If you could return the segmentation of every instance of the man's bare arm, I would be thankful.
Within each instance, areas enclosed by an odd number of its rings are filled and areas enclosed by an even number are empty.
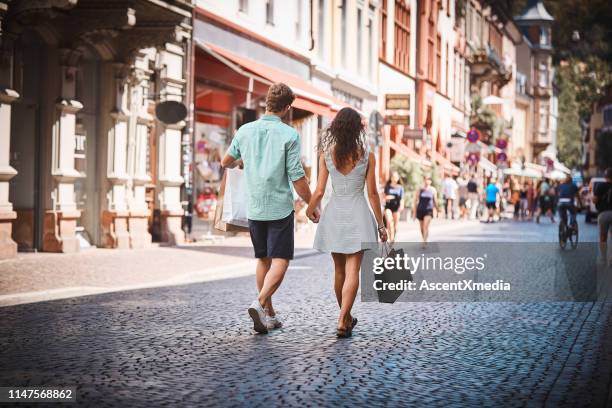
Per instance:
[[[311,198],[311,191],[309,187],[307,177],[305,176],[293,182],[293,185],[298,195],[307,203],[309,203]]]

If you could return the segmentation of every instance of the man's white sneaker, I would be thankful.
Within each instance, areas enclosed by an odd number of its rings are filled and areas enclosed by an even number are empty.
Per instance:
[[[268,329],[266,324],[267,318],[264,310],[257,299],[251,304],[251,305],[248,309],[248,313],[253,321],[254,325],[254,330],[259,333],[264,334],[268,334]]]
[[[276,316],[266,316],[266,327],[270,330],[277,329],[281,328],[284,325],[278,317],[278,315],[274,315]]]

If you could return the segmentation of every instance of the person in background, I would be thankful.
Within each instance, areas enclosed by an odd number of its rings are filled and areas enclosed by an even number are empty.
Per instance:
[[[576,224],[576,212],[575,199],[578,198],[578,187],[573,182],[571,175],[568,174],[563,182],[556,188],[557,198],[556,200],[558,204],[557,209],[562,220],[566,219],[568,211],[570,215],[570,226],[574,227]]]
[[[528,183],[527,191],[528,207],[529,221],[533,220],[537,209],[537,190],[534,182],[530,180]]]
[[[468,186],[468,181],[464,175],[465,174],[461,174],[457,180],[458,188],[459,210],[461,219],[467,219],[467,214]]]
[[[429,175],[424,178],[424,184],[415,195],[415,198],[413,206],[413,219],[418,219],[422,238],[424,245],[427,243],[428,239],[430,222],[437,212],[438,207],[437,198],[437,191],[432,185],[432,179]]]
[[[394,242],[396,237],[400,214],[404,207],[404,189],[402,185],[400,176],[397,171],[393,171],[384,188],[385,198],[385,209],[384,214],[390,241]]]
[[[454,178],[449,175],[447,175],[443,181],[442,186],[442,190],[443,194],[445,215],[446,219],[449,219],[449,214],[451,219],[454,219],[454,207],[456,202],[457,196],[458,185]]]
[[[550,184],[547,179],[543,179],[540,183],[538,190],[538,201],[539,207],[536,214],[536,223],[539,223],[541,214],[548,215],[552,214],[552,204],[550,195],[548,193],[550,188]]]
[[[598,184],[594,192],[593,201],[599,213],[598,217],[599,239],[601,244],[606,244],[609,234],[612,229],[612,168],[607,168],[604,173],[605,182]]]
[[[520,210],[520,191],[519,182],[514,178],[512,178],[509,183],[510,185],[510,201],[513,205],[513,216],[516,221],[519,218]]]
[[[519,191],[519,199],[520,215],[520,219],[523,221],[527,219],[528,215],[528,209],[529,205],[528,198],[528,191],[529,185],[527,181],[525,181],[522,185]]]
[[[300,137],[295,129],[283,123],[282,119],[287,116],[295,97],[291,89],[283,83],[276,83],[269,88],[266,99],[266,110],[264,116],[257,120],[241,126],[236,133],[226,154],[221,163],[224,168],[233,168],[243,163],[248,197],[247,215],[251,239],[257,261],[256,272],[256,280],[258,295],[247,310],[257,333],[267,334],[269,329],[280,328],[282,324],[276,315],[272,305],[272,296],[280,286],[294,253],[294,202],[291,185],[304,201],[310,201],[311,193],[304,170],[300,160]]]
[[[490,177],[487,184],[485,191],[485,195],[486,205],[488,213],[487,223],[494,222],[494,218],[497,208],[497,202],[499,198],[501,202],[501,194],[500,189],[494,181]]]
[[[469,180],[467,184],[468,198],[467,206],[468,206],[470,212],[469,217],[472,220],[476,219],[478,211],[479,203],[479,195],[478,182],[476,178],[475,174],[472,173]]]

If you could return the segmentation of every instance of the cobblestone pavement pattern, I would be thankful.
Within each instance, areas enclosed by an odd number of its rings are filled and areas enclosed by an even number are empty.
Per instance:
[[[612,303],[402,303],[391,305],[357,302],[353,314],[360,319],[352,339],[335,339],[336,307],[333,295],[331,265],[326,255],[303,258],[294,262],[275,300],[286,327],[266,336],[253,334],[245,309],[255,295],[253,277],[249,277],[165,288],[149,289],[0,308],[0,385],[78,385],[78,405],[147,407],[164,405],[173,406],[394,406],[605,406],[609,399],[612,359]]]

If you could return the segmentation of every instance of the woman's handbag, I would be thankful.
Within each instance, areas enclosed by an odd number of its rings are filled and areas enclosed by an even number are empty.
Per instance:
[[[383,272],[375,276],[375,279],[380,280],[383,284],[388,283],[399,283],[403,281],[412,281],[413,279],[410,269],[398,268],[398,265],[394,262],[392,268],[384,268]],[[402,290],[390,290],[377,290],[377,292],[379,303],[394,303],[404,291]],[[381,258],[391,258],[395,259],[398,255],[402,258],[404,257],[404,251],[402,248],[398,249],[394,248],[386,242],[382,243],[381,254]],[[385,265],[384,261],[382,265]]]

